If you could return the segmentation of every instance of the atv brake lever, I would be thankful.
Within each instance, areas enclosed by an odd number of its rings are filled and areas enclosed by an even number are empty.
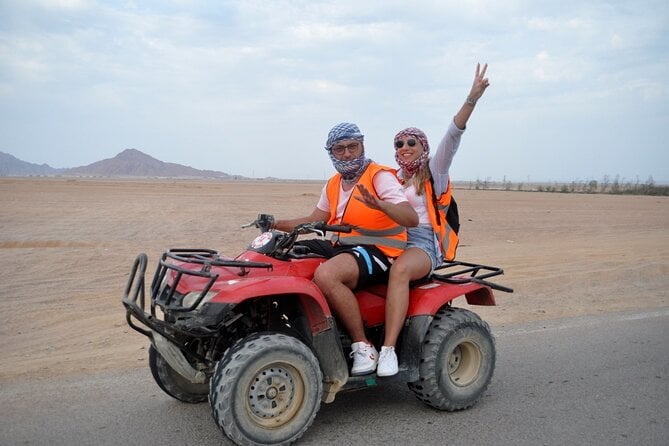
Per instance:
[[[321,222],[310,222],[302,224],[297,227],[299,233],[313,233],[318,235],[324,237],[326,232],[323,228],[324,224],[321,220]]]
[[[255,227],[260,229],[262,233],[265,232],[270,231],[275,221],[273,215],[269,214],[258,214],[258,217],[253,222],[246,224],[242,225],[241,228]]]

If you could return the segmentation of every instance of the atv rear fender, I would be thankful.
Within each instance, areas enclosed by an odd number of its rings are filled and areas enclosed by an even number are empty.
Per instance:
[[[492,306],[496,305],[493,289],[511,293],[513,289],[490,281],[489,278],[503,274],[503,270],[497,267],[458,261],[444,263],[433,272],[429,282],[415,286],[411,291],[411,299],[408,312],[408,316],[423,315],[434,315],[446,304],[458,297],[464,295],[468,304],[473,305]]]
[[[445,306],[450,306],[452,301],[458,297],[464,295],[469,305],[496,306],[493,289],[511,293],[513,289],[496,283],[490,282],[488,278],[503,274],[503,270],[496,267],[457,261],[445,263],[434,271],[430,282],[411,288],[411,298],[407,318],[402,335],[401,349],[399,357],[401,361],[400,368],[407,370],[407,382],[416,382],[419,378],[419,369],[424,339],[432,321],[439,310]]]

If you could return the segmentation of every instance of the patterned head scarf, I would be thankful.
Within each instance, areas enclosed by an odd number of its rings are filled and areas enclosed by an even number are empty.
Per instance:
[[[342,176],[343,181],[350,184],[356,182],[362,174],[371,160],[365,157],[364,146],[364,137],[357,125],[350,123],[341,123],[334,126],[329,132],[325,147],[335,168]],[[338,160],[332,152],[333,146],[338,142],[344,140],[354,140],[360,142],[362,149],[361,155],[357,158],[352,160]]]
[[[425,133],[420,129],[413,127],[409,127],[397,133],[394,138],[394,142],[406,137],[411,136],[420,141],[424,149],[423,153],[416,159],[410,162],[405,161],[399,157],[399,150],[396,150],[395,159],[405,175],[409,177],[413,176],[424,164],[426,164],[429,158],[429,144]]]
[[[350,123],[344,123],[346,122],[335,125],[328,134],[325,150],[331,151],[333,146],[339,141],[344,140],[352,139],[363,143],[364,137],[357,125]]]

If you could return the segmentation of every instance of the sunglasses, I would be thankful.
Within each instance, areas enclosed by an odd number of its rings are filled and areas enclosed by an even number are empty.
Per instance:
[[[350,154],[354,155],[356,151],[357,151],[359,147],[359,143],[358,142],[354,142],[347,145],[341,145],[333,146],[331,150],[335,155],[339,156],[343,155],[347,150]]]
[[[413,147],[415,146],[417,142],[416,139],[412,138],[406,141],[407,146],[409,147]],[[395,148],[398,149],[404,147],[404,141],[400,140],[396,140],[395,143]]]

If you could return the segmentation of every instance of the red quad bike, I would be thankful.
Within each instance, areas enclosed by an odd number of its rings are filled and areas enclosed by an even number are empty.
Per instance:
[[[504,273],[500,268],[462,262],[445,263],[427,279],[412,285],[407,318],[398,341],[399,375],[380,379],[376,375],[350,376],[351,339],[339,327],[322,293],[312,281],[315,269],[326,259],[311,252],[298,236],[306,234],[325,236],[325,232],[349,232],[351,227],[326,225],[321,222],[298,225],[292,232],[268,231],[271,215],[260,214],[257,220],[243,227],[255,226],[263,231],[239,256],[230,258],[208,249],[172,249],[164,253],[159,261],[150,286],[150,303],[145,300],[146,254],[140,254],[133,264],[123,298],[128,325],[150,339],[149,364],[153,376],[160,389],[178,400],[190,403],[209,401],[214,420],[227,437],[238,445],[257,445],[290,444],[298,439],[312,423],[322,402],[331,403],[338,392],[373,386],[394,380],[405,381],[412,392],[427,405],[440,410],[453,411],[470,407],[479,399],[490,383],[495,365],[495,343],[488,324],[473,312],[452,306],[453,299],[464,296],[470,305],[496,305],[492,289],[511,292],[510,288],[489,282],[487,278]],[[375,285],[356,292],[368,337],[379,349],[383,340],[386,285]]]

